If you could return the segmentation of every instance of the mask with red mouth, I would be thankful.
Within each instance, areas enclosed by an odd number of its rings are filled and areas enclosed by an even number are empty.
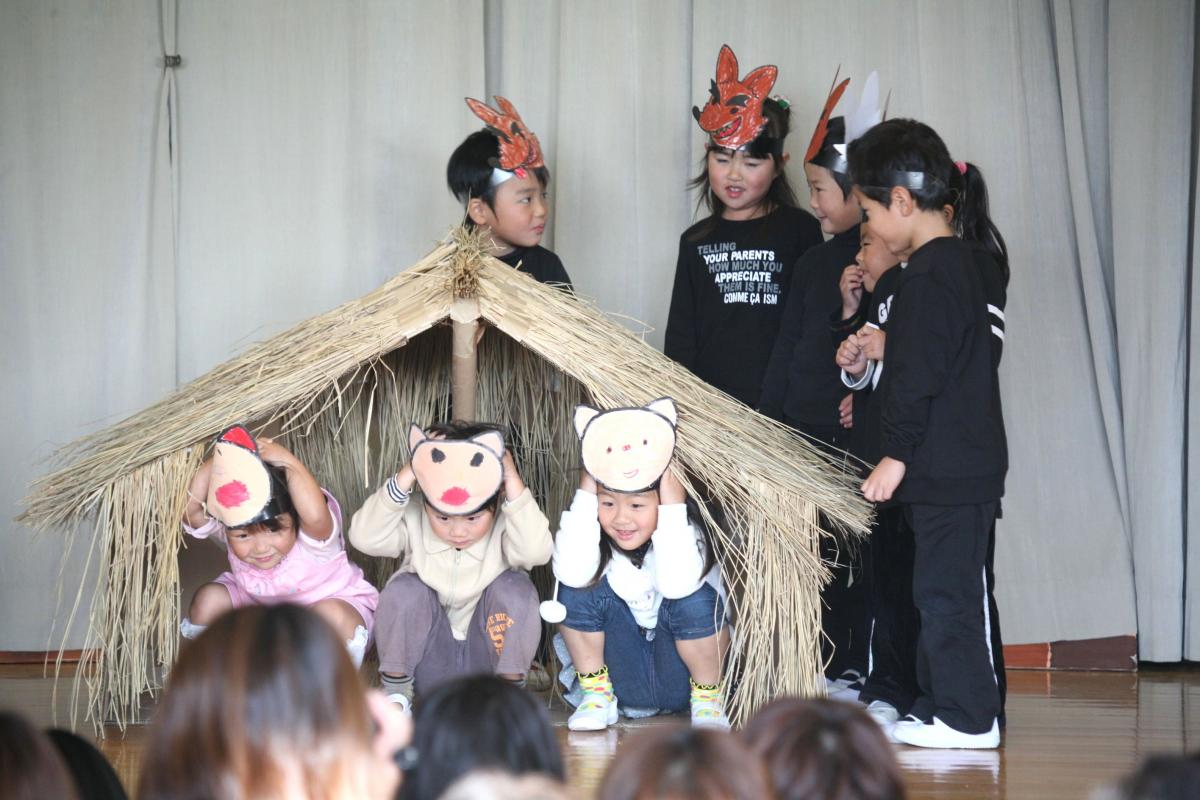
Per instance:
[[[584,469],[602,486],[616,492],[635,493],[649,490],[655,486],[668,467],[674,452],[676,440],[677,410],[672,398],[660,398],[640,408],[621,408],[602,412],[587,405],[576,406],[574,418],[575,428],[581,440],[581,452]]]
[[[500,96],[495,97],[499,112],[478,100],[466,97],[466,102],[476,116],[480,118],[499,141],[499,157],[492,165],[495,170],[492,181],[495,186],[514,176],[525,178],[528,170],[544,166],[544,161],[538,138],[525,124],[511,102]]]
[[[410,429],[411,466],[426,502],[438,512],[452,516],[473,514],[487,506],[496,495],[503,483],[503,466],[504,440],[500,431],[491,430],[468,439],[459,440],[431,438],[415,423]]]
[[[260,457],[257,442],[243,425],[232,425],[214,441],[213,460],[206,507],[206,512],[228,528],[239,528],[261,523],[285,513],[294,513],[294,508],[286,487],[286,478],[278,468],[264,462]]]
[[[763,103],[768,97],[777,77],[777,67],[770,65],[760,67],[747,74],[743,80],[739,81],[737,59],[729,45],[723,45],[717,58],[716,79],[711,82],[710,97],[703,110],[693,106],[693,114],[702,130],[709,134],[715,146],[735,151],[755,141],[769,122],[763,114]]]

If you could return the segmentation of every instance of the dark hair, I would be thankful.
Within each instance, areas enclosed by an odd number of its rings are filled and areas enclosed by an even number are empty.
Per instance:
[[[457,200],[465,206],[472,198],[479,198],[492,209],[497,187],[492,184],[493,168],[500,154],[499,140],[494,132],[484,128],[469,135],[453,152],[447,164],[446,173],[448,187]],[[550,182],[550,172],[544,165],[530,170],[544,189]],[[474,223],[468,216],[463,223],[471,227]]]
[[[239,607],[218,617],[197,639],[186,643],[171,673],[143,759],[137,795],[141,800],[179,800],[235,796],[278,797],[289,771],[296,770],[314,798],[365,792],[365,782],[376,780],[377,757],[373,752],[373,724],[362,683],[342,641],[333,628],[315,612],[297,605]]]
[[[889,208],[892,188],[902,186],[909,191],[920,210],[941,212],[947,205],[953,208],[955,232],[965,240],[980,243],[998,261],[1007,282],[1009,271],[1006,245],[998,229],[989,217],[988,195],[982,172],[968,163],[966,174],[960,173],[943,141],[931,127],[915,120],[902,118],[885,121],[875,126],[848,147],[848,159],[852,183],[866,196]]]
[[[689,495],[685,500],[688,521],[699,530],[705,546],[705,559],[702,571],[702,577],[710,571],[715,561],[710,532],[700,513],[699,504]],[[602,530],[599,543],[600,557],[597,569],[588,585],[593,586],[600,582],[613,555],[613,545],[611,537]],[[631,551],[622,551],[636,567],[641,568],[643,560],[652,547],[652,542],[648,541],[641,546]],[[657,494],[657,486],[637,494]],[[611,492],[602,486],[598,486],[597,492]]]
[[[769,97],[762,103],[763,115],[767,120],[767,124],[757,138],[748,146],[747,151],[753,158],[772,158],[777,172],[764,198],[764,204],[768,212],[782,206],[794,207],[798,205],[797,197],[786,173],[782,152],[782,144],[790,129],[790,108]],[[687,184],[689,189],[701,189],[697,204],[697,213],[704,207],[710,212],[708,219],[712,223],[703,227],[695,234],[696,238],[707,235],[724,210],[724,205],[711,189],[708,170],[708,150],[719,147],[711,144],[706,147],[701,172]]]
[[[414,745],[419,755],[418,766],[406,774],[400,795],[403,800],[434,800],[459,778],[471,770],[494,768],[514,774],[541,773],[563,780],[565,773],[560,750],[546,710],[533,695],[496,676],[484,675],[459,678],[442,684],[416,701]]]
[[[596,794],[597,800],[649,800],[653,798],[675,798],[693,800],[759,800],[773,797],[768,776],[761,760],[745,745],[727,731],[701,727],[694,728],[686,723],[667,723],[640,731],[618,750]]]
[[[447,441],[466,441],[485,433],[498,432],[503,436],[507,448],[509,444],[509,436],[505,427],[496,423],[458,420],[452,420],[444,423],[436,423],[424,428],[426,434],[431,437],[440,437]],[[503,484],[500,489],[480,507],[479,511],[490,510],[494,513],[498,512],[504,489]],[[426,498],[425,503],[429,505]]]
[[[0,713],[0,797],[4,800],[43,800],[47,798],[63,798],[73,800],[77,797],[71,777],[59,754],[45,734],[36,728],[24,717],[16,713],[4,711]]]
[[[878,725],[859,707],[849,703],[823,699],[781,698],[765,706],[748,722],[740,734],[743,741],[764,761],[779,800],[799,800],[816,797],[832,800],[904,800],[905,791],[901,773],[891,748]]]
[[[1161,755],[1148,758],[1130,775],[1120,782],[1115,794],[1117,798],[1132,800],[1189,800],[1200,795],[1200,752],[1187,755]]]
[[[47,734],[71,775],[80,800],[126,800],[127,794],[118,776],[109,762],[97,748],[85,739],[71,732],[52,728]]]

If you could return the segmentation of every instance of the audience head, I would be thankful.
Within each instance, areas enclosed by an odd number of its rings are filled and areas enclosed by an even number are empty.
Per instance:
[[[105,756],[89,741],[69,731],[53,729],[46,733],[63,761],[73,780],[79,800],[126,800],[127,794],[117,774]]]
[[[760,800],[774,797],[768,777],[760,759],[728,731],[680,724],[657,725],[635,735],[618,751],[596,795],[599,800]]]
[[[407,774],[401,797],[435,800],[456,780],[471,770],[491,769],[518,775],[539,772],[562,780],[564,771],[560,750],[546,711],[533,695],[496,676],[473,676],[450,680],[418,699],[415,712],[415,744],[419,761],[417,767]]]
[[[296,605],[241,607],[220,617],[199,637],[186,645],[172,671],[143,759],[138,795],[143,800],[191,798],[391,798],[401,776],[391,756],[406,740],[407,720],[380,696],[368,697],[339,635],[314,612]]]
[[[450,786],[441,796],[439,800],[570,800],[572,795],[562,781],[543,775],[529,775],[517,776],[494,770],[483,770],[470,773]]]
[[[36,728],[25,717],[9,712],[0,712],[0,800],[44,800],[48,798],[63,798],[73,800],[77,797],[71,776],[48,736]]]
[[[765,706],[750,720],[740,734],[742,740],[764,761],[778,800],[798,800],[802,798],[822,798],[826,800],[903,800],[905,793],[901,773],[891,748],[879,726],[858,706],[840,701],[817,699],[782,698]]]
[[[1094,800],[1182,800],[1200,797],[1200,751],[1189,755],[1161,755],[1148,758],[1131,774],[1114,787],[1108,787],[1093,794]]]

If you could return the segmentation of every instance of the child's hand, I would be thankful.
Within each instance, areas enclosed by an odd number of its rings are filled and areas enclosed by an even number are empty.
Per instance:
[[[857,335],[851,335],[841,343],[835,357],[836,364],[849,375],[855,378],[860,378],[866,370],[867,360],[858,341]]]
[[[405,463],[397,472],[395,476],[396,484],[401,491],[407,493],[411,492],[416,481],[415,474],[410,463]]]
[[[594,495],[597,494],[598,488],[597,484],[593,477],[586,470],[581,468],[580,473],[581,473],[580,490],[590,493]]]
[[[686,493],[682,484],[674,473],[673,468],[677,465],[673,458],[667,469],[660,479],[658,491],[660,504],[667,505],[684,503],[686,499]]]
[[[502,460],[506,502],[513,502],[524,493],[526,486],[520,475],[510,450],[506,448]]]
[[[842,427],[850,430],[853,426],[853,393],[849,393],[839,402],[839,420]]]
[[[286,448],[271,438],[261,436],[258,440],[260,458],[265,462],[284,469],[292,469],[298,462],[295,456]]]
[[[190,528],[200,528],[207,522],[208,518],[204,505],[207,499],[213,462],[211,456],[202,464],[194,475],[189,485],[187,502],[184,513],[184,521]]]
[[[851,264],[844,269],[839,282],[839,288],[842,299],[842,319],[849,319],[856,314],[860,306],[863,293],[863,270],[856,264]]]
[[[867,500],[873,502],[884,502],[891,499],[894,493],[906,474],[906,463],[889,457],[884,457],[867,478],[862,485],[862,492]]]
[[[375,724],[376,730],[372,744],[372,750],[376,760],[374,774],[369,784],[379,791],[374,795],[383,798],[392,798],[399,787],[402,777],[395,760],[396,753],[411,743],[413,732],[412,718],[386,699],[379,690],[367,690],[366,697],[369,712]]]
[[[870,360],[879,361],[883,360],[885,347],[886,333],[873,325],[867,324],[857,333],[857,340],[865,357]]]

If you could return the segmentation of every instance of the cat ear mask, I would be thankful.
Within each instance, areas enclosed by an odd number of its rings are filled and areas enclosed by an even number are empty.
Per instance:
[[[633,493],[647,491],[655,486],[669,467],[676,445],[677,410],[674,400],[666,396],[639,408],[621,408],[604,411],[585,405],[576,406],[574,417],[575,430],[580,437],[583,467],[599,485],[611,491]]]
[[[286,487],[286,477],[276,468],[262,460],[257,441],[242,424],[234,424],[221,433],[214,442],[209,490],[205,504],[207,513],[228,528],[239,528],[261,523],[285,513],[295,512]]]
[[[438,512],[452,516],[471,515],[483,509],[499,491],[503,483],[503,457],[505,446],[502,433],[494,429],[465,440],[451,440],[430,438],[418,425],[410,426],[409,439],[412,469],[426,502]]]

